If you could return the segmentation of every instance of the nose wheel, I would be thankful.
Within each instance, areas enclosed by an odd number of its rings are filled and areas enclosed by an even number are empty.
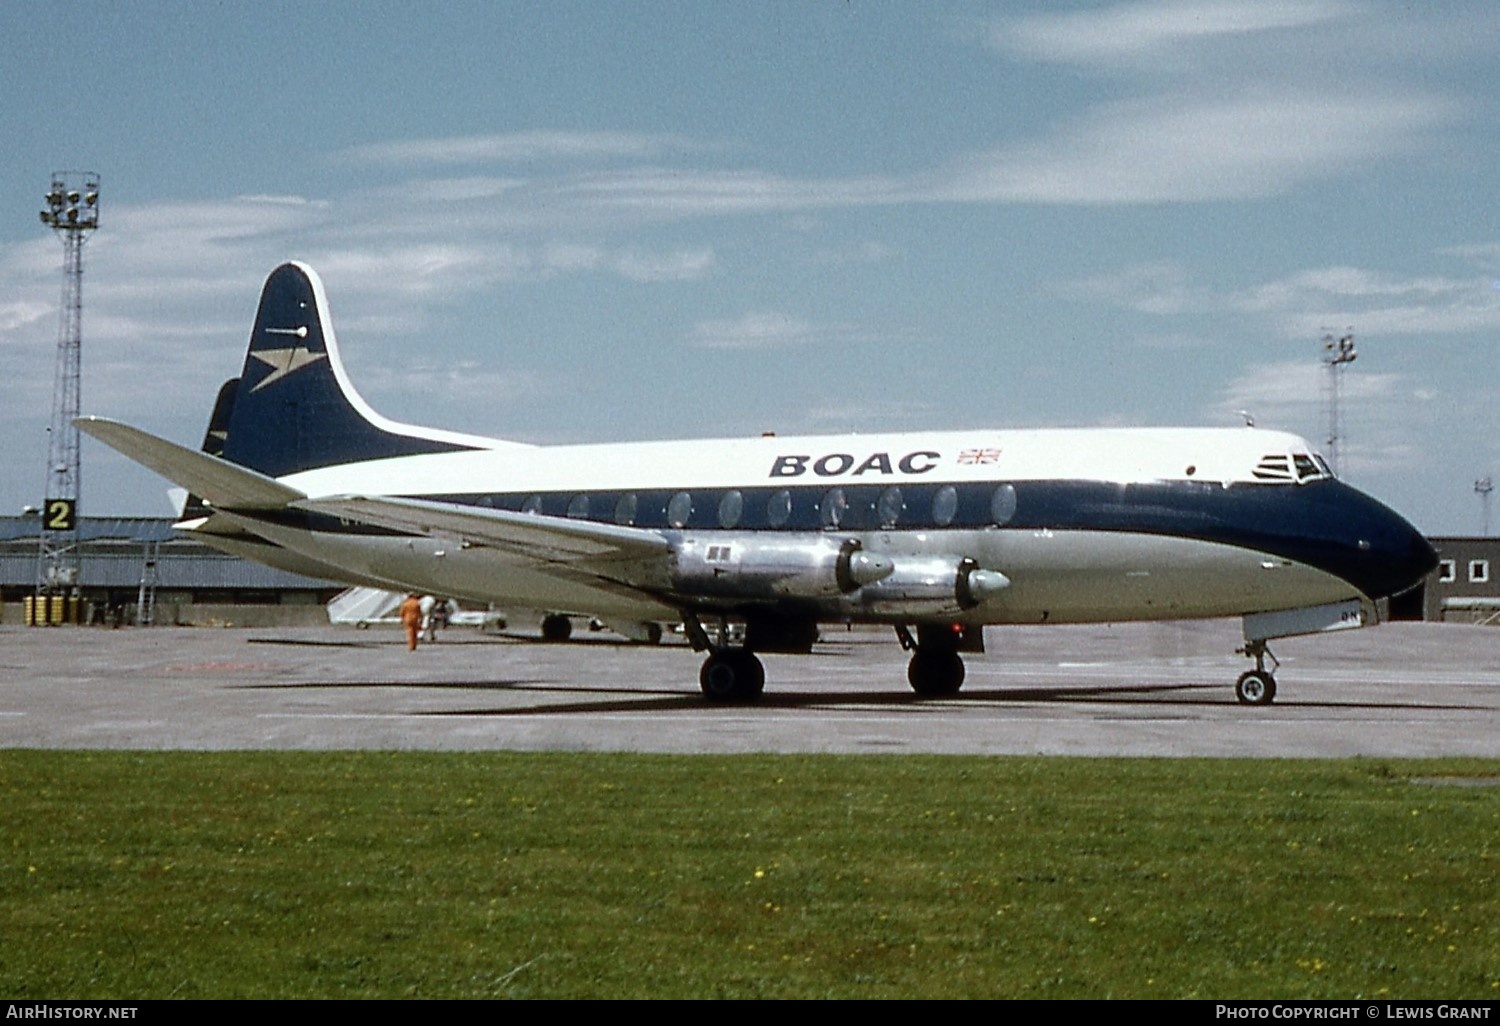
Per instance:
[[[1265,661],[1268,656],[1274,664],[1279,665],[1264,640],[1246,642],[1246,646],[1239,651],[1256,660],[1256,668],[1241,675],[1236,682],[1235,691],[1237,699],[1241,704],[1254,705],[1268,705],[1273,703],[1276,692],[1276,681],[1272,672],[1265,667]]]
[[[1240,675],[1235,686],[1236,697],[1240,703],[1250,705],[1267,705],[1273,702],[1276,691],[1276,681],[1271,673],[1260,670],[1252,670]]]

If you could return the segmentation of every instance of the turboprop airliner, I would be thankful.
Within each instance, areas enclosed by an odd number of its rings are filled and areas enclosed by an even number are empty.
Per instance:
[[[1270,639],[1366,625],[1376,619],[1374,602],[1415,586],[1437,563],[1433,547],[1401,516],[1337,478],[1301,437],[1257,428],[1187,429],[972,430],[816,437],[770,437],[540,446],[394,423],[374,412],[355,390],[341,361],[321,281],[310,267],[293,261],[275,269],[265,283],[242,372],[221,389],[203,449],[191,449],[108,419],[82,418],[80,428],[192,493],[177,527],[212,546],[273,565],[363,585],[447,595],[478,602],[602,617],[611,623],[640,626],[681,621],[694,650],[707,653],[698,678],[708,700],[749,701],[765,688],[762,653],[808,653],[822,624],[887,624],[909,657],[907,680],[920,696],[954,695],[965,680],[962,654],[983,651],[984,626],[1243,616],[1246,655],[1256,663],[1234,685],[1240,703],[1269,704],[1277,692]]]

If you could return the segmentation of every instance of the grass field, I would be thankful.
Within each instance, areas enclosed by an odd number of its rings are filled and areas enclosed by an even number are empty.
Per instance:
[[[572,754],[164,753],[0,751],[0,993],[9,998],[452,997],[1181,997],[1500,998],[1500,764],[1492,762],[1248,761],[910,757],[676,757]]]

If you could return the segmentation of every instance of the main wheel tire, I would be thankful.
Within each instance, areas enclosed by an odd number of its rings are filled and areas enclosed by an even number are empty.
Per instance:
[[[911,686],[916,693],[925,697],[951,696],[959,692],[965,678],[965,666],[961,657],[955,652],[948,650],[925,650],[920,646],[909,662],[908,679]]]
[[[710,655],[705,661],[700,671],[700,686],[706,698],[716,702],[748,702],[756,700],[763,693],[765,680],[764,666],[754,654],[743,648],[721,650]]]
[[[1253,670],[1240,675],[1235,686],[1236,697],[1240,703],[1250,705],[1268,705],[1273,702],[1276,691],[1276,683],[1273,675],[1265,671]]]
[[[554,614],[544,617],[541,626],[541,635],[543,640],[549,642],[566,642],[572,635],[572,624],[570,619],[562,615]]]

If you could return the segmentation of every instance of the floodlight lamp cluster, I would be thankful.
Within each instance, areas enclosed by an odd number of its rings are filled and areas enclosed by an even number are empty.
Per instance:
[[[1353,362],[1357,357],[1353,332],[1351,328],[1347,333],[1341,336],[1336,336],[1332,333],[1326,333],[1322,338],[1323,346],[1328,355],[1325,356],[1325,363],[1331,366],[1336,366]]]
[[[76,231],[98,228],[99,202],[99,181],[97,176],[92,174],[82,175],[82,184],[77,186],[70,184],[62,174],[54,175],[49,192],[43,197],[46,205],[38,214],[42,223],[57,230]]]

